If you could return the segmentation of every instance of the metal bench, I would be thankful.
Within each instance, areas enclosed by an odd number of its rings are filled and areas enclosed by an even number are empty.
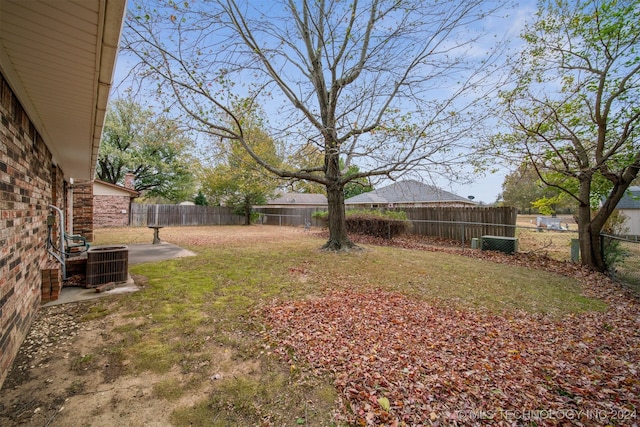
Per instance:
[[[72,235],[65,233],[64,234],[65,248],[65,252],[68,254],[80,252],[86,252],[90,248],[90,244],[84,236],[78,235]]]

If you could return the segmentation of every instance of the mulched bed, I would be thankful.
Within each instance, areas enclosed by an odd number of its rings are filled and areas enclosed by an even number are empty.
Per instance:
[[[610,305],[607,311],[567,315],[560,319],[538,314],[511,312],[500,314],[436,303],[428,304],[403,294],[378,291],[330,291],[323,298],[277,304],[264,308],[263,314],[271,328],[270,337],[280,355],[293,365],[303,365],[312,373],[332,375],[339,394],[339,411],[335,420],[355,425],[412,425],[636,425],[640,394],[640,302],[603,275],[593,274],[576,265],[528,255],[509,256],[495,253],[437,247],[422,239],[405,238],[388,241],[359,237],[357,243],[391,244],[414,249],[452,251],[462,255],[486,258],[496,262],[525,265],[579,277],[586,295],[603,299]]]

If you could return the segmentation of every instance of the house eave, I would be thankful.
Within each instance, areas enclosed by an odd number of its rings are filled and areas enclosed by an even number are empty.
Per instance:
[[[84,0],[80,2],[69,0],[1,0],[0,5],[0,70],[52,155],[54,163],[63,171],[65,179],[72,178],[82,180],[93,178],[114,70],[120,37],[126,9],[126,0]]]

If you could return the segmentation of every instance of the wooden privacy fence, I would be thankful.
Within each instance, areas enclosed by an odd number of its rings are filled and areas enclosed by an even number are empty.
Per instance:
[[[242,216],[233,213],[233,209],[228,207],[212,206],[176,205],[154,204],[137,204],[135,203],[131,205],[131,226],[177,226],[200,225],[236,225],[243,224],[244,220]]]
[[[509,207],[413,207],[409,208],[385,208],[385,210],[406,212],[409,222],[413,225],[408,233],[462,241],[466,241],[486,235],[514,237],[517,214],[517,209]],[[315,228],[324,226],[323,221],[317,219],[312,216],[314,212],[327,210],[322,208],[278,208],[260,207],[255,210],[261,214],[261,223],[271,225],[294,226],[302,226],[308,223]]]
[[[509,207],[413,207],[411,208],[389,208],[384,210],[404,211],[412,225],[410,233],[468,242],[473,238],[478,238],[485,235],[515,237],[515,228],[518,209]],[[229,225],[239,225],[244,223],[244,217],[233,213],[233,208],[185,205],[154,205],[132,204],[131,213],[131,226],[140,226]],[[255,210],[260,214],[259,223],[268,225],[291,226],[305,226],[320,227],[324,226],[323,221],[313,218],[313,212],[327,210],[319,207],[304,208],[283,208],[257,207]]]
[[[265,207],[256,207],[255,211],[260,213],[259,223],[267,225],[292,226],[306,226],[307,224],[314,227],[321,227],[324,225],[322,220],[318,220],[312,216],[315,212],[323,212],[327,210],[326,208],[313,207],[307,208],[287,208]]]
[[[408,219],[412,225],[411,234],[437,237],[465,242],[485,235],[511,237],[515,237],[517,213],[517,208],[508,207],[417,207],[415,208],[393,208],[388,210],[406,212]]]

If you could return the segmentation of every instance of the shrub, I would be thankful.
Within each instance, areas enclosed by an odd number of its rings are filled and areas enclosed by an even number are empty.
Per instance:
[[[629,257],[630,253],[623,248],[620,240],[606,236],[602,241],[603,245],[603,251],[605,260],[605,264],[609,272],[615,272],[616,267],[624,263],[625,259]],[[602,230],[603,234],[618,235],[622,235],[628,232],[628,228],[625,227],[627,217],[616,209],[615,211],[611,214]]]
[[[311,214],[312,218],[315,218],[319,220],[324,220],[325,222],[328,218],[328,211],[316,211]]]
[[[410,223],[408,222],[406,213],[402,211],[355,210],[346,210],[346,226],[348,232],[353,233],[362,234],[390,239],[396,236],[406,232],[410,229]],[[328,211],[317,211],[312,214],[313,217],[323,221],[326,226],[328,219]]]

